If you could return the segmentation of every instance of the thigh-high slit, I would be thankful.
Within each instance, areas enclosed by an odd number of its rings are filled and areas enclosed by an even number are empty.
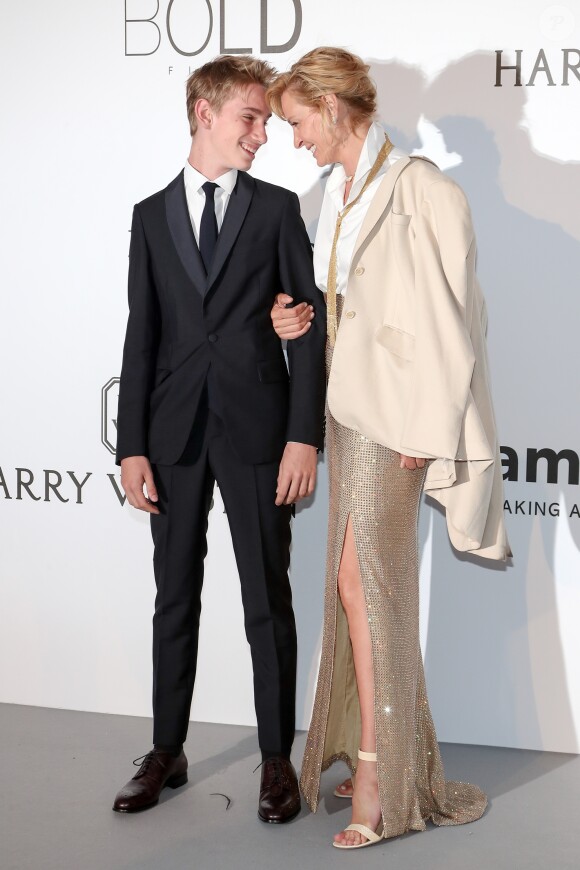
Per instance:
[[[355,773],[361,730],[360,708],[347,619],[338,594],[337,580],[348,518],[352,518],[353,530],[371,637],[374,679],[374,706],[379,794],[385,837],[397,836],[408,830],[424,830],[427,818],[439,825],[461,824],[481,817],[486,805],[486,796],[474,785],[446,781],[427,698],[419,639],[419,595],[417,529],[418,512],[425,471],[400,469],[398,454],[335,421],[327,409],[326,440],[330,486],[329,525],[322,652],[314,708],[302,767],[301,788],[313,812],[318,804],[321,772],[341,758]],[[327,347],[327,371],[331,363],[331,349]]]

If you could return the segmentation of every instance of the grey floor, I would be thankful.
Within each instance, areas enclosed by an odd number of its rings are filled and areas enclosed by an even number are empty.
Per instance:
[[[477,782],[490,796],[490,805],[484,817],[475,824],[453,828],[428,827],[426,832],[412,834],[349,854],[331,848],[331,835],[349,822],[349,802],[332,797],[333,786],[346,770],[338,765],[323,776],[321,807],[315,816],[304,810],[293,823],[282,826],[263,825],[256,817],[259,772],[255,728],[192,723],[186,749],[190,764],[188,785],[176,791],[165,790],[158,807],[138,815],[119,815],[110,810],[115,791],[135,772],[130,760],[149,749],[151,722],[146,719],[92,714],[0,704],[0,760],[2,807],[0,814],[0,870],[163,870],[241,868],[272,870],[348,867],[445,870],[569,870],[580,868],[579,818],[580,814],[580,756],[472,746],[442,745],[447,777]],[[299,762],[306,737],[302,732],[296,739],[295,756]],[[227,811],[219,791],[233,800]]]

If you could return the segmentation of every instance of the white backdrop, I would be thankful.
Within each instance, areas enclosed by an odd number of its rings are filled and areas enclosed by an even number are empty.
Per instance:
[[[402,4],[344,0],[103,0],[99,4],[35,0],[3,9],[1,65],[3,146],[1,173],[3,287],[0,307],[1,521],[0,701],[145,716],[150,712],[150,626],[154,593],[148,520],[119,501],[118,470],[105,442],[114,443],[115,393],[126,318],[126,268],[132,204],[167,184],[183,166],[189,147],[183,84],[191,68],[225,50],[252,49],[282,69],[317,44],[340,44],[368,58],[380,92],[382,118],[397,145],[427,153],[464,186],[472,205],[479,244],[479,270],[490,308],[489,344],[501,445],[505,445],[507,522],[515,559],[508,571],[453,554],[439,512],[426,505],[421,514],[422,639],[432,708],[441,740],[577,752],[580,732],[580,558],[578,353],[580,234],[577,207],[580,190],[580,1],[557,5],[490,0],[476,8],[459,0]],[[238,582],[223,509],[217,492],[210,527],[199,668],[192,719],[253,724],[250,658],[243,631]],[[319,651],[326,524],[326,469],[322,460],[317,495],[295,518],[292,579],[299,632],[298,726],[308,724]],[[268,146],[259,153],[254,174],[297,190],[312,234],[324,184],[310,155],[293,151],[289,128],[273,118]]]

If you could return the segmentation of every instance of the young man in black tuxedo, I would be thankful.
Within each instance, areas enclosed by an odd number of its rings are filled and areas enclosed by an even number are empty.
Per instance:
[[[129,314],[120,383],[117,458],[129,504],[151,514],[157,592],[153,625],[153,678],[154,746],[137,773],[116,796],[114,810],[132,813],[155,805],[164,786],[177,787],[187,781],[187,761],[184,752],[195,673],[208,513],[215,481],[220,488],[228,518],[241,582],[246,632],[251,649],[259,743],[263,759],[258,815],[265,822],[285,822],[299,813],[300,801],[295,772],[289,760],[294,734],[296,635],[288,577],[291,505],[314,490],[317,451],[323,439],[324,369],[323,299],[314,282],[310,244],[301,219],[297,195],[247,175],[258,149],[266,142],[266,124],[270,114],[264,96],[274,72],[266,62],[246,56],[222,56],[195,71],[187,82],[187,108],[193,142],[185,170],[164,189],[134,207],[129,268]],[[271,326],[270,309],[278,291],[309,303],[319,315],[305,336],[289,345],[287,369],[281,344]]]

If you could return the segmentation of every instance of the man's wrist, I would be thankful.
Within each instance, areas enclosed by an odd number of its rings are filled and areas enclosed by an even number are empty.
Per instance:
[[[295,444],[306,447],[309,447],[315,451],[318,449],[315,445],[307,444],[303,442],[293,441],[289,441],[288,440],[287,445],[291,444]]]

